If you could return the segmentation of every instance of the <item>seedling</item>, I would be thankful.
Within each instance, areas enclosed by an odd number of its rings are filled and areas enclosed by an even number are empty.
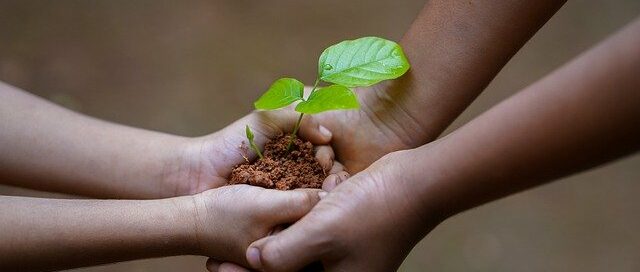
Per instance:
[[[385,80],[398,78],[408,71],[410,65],[400,46],[395,42],[376,37],[365,37],[357,39],[344,41],[326,48],[319,57],[317,78],[308,97],[304,99],[304,83],[292,78],[282,78],[275,81],[269,88],[254,104],[255,108],[259,110],[276,110],[287,106],[295,102],[300,101],[294,109],[300,114],[292,132],[287,149],[290,149],[292,143],[295,138],[304,114],[315,114],[326,111],[333,110],[359,109],[359,104],[356,95],[350,88],[357,87],[370,86]],[[247,134],[253,150],[262,158],[261,154],[253,142],[253,137],[249,138],[250,130],[247,125]],[[334,84],[324,87],[319,86],[320,81]]]
[[[254,135],[249,126],[247,124],[246,127],[246,136],[249,141],[250,148],[256,152],[256,153],[261,160],[264,157],[255,143],[254,140]]]

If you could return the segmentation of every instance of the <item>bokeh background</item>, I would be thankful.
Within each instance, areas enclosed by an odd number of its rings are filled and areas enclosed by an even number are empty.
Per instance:
[[[275,79],[282,76],[292,76],[311,83],[315,74],[317,58],[323,48],[340,40],[367,35],[375,35],[399,40],[426,1],[368,0],[346,1],[335,0],[315,1],[280,0],[265,1],[231,0],[196,1],[104,0],[14,1],[0,0],[0,79],[79,112],[115,122],[187,136],[203,135],[219,129],[250,111],[254,100]],[[443,223],[417,246],[401,267],[401,271],[640,271],[640,156],[634,156],[615,163],[492,203],[457,216]],[[577,0],[568,2],[535,37],[514,57],[480,97],[448,130],[454,129],[525,86],[535,81],[604,38],[640,14],[640,0],[617,1]],[[138,261],[73,270],[87,272],[112,271],[204,271],[204,257],[187,256]],[[1,186],[0,194],[68,197]]]

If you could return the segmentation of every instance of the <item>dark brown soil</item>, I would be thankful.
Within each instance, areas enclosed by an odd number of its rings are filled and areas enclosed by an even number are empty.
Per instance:
[[[250,163],[244,163],[236,166],[232,171],[229,180],[229,184],[248,184],[267,188],[283,190],[290,190],[298,188],[321,188],[323,181],[327,176],[323,169],[314,156],[314,146],[309,142],[296,139],[288,152],[286,148],[291,135],[286,135],[271,140],[265,144],[265,148],[263,152],[264,158]]]

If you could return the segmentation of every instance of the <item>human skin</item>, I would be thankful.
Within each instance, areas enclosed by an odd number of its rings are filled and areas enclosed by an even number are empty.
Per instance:
[[[256,239],[266,236],[277,226],[294,222],[308,212],[319,200],[319,190],[302,190],[286,191],[270,190],[247,185],[233,185],[210,190],[195,195],[155,200],[86,200],[52,199],[0,196],[0,230],[0,271],[48,271],[137,259],[178,255],[204,255],[243,264],[245,251],[248,245]]]
[[[435,0],[428,1],[400,42],[412,67],[403,77],[370,87],[356,89],[361,105],[361,111],[336,111],[319,114],[314,117],[333,133],[332,145],[337,157],[351,174],[359,172],[384,155],[393,151],[414,148],[435,140],[446,128],[484,89],[506,63],[565,2],[554,0],[532,1],[458,1]]]
[[[268,139],[292,130],[298,115],[291,111],[265,112],[254,112],[215,133],[201,137],[189,138],[125,126],[104,121],[70,111],[30,94],[0,82],[0,183],[48,191],[53,191],[102,198],[121,198],[152,199],[194,194],[226,184],[232,167],[245,161],[245,154],[250,159],[256,158],[254,153],[242,154],[240,146],[246,139],[244,125],[249,125],[254,131],[256,144],[261,148]],[[327,145],[331,139],[331,133],[312,118],[305,118],[299,131],[299,135],[317,145],[316,156],[325,169],[331,173],[339,173],[343,168],[338,162],[334,166],[332,149]]]
[[[255,154],[242,154],[239,147],[246,139],[244,125],[250,125],[254,131],[256,144],[262,148],[267,139],[291,130],[298,116],[292,111],[254,112],[218,132],[202,137],[188,138],[124,126],[99,120],[70,111],[0,82],[0,183],[42,190],[104,198],[163,198],[200,193],[194,197],[173,198],[168,200],[142,201],[55,200],[12,197],[0,197],[0,271],[51,270],[151,257],[187,254],[197,254],[246,265],[244,253],[249,243],[268,234],[279,224],[291,223],[308,211],[310,200],[298,206],[300,193],[291,192],[289,196],[255,188],[238,190],[236,186],[207,191],[227,184],[227,178],[233,166],[253,158]],[[299,136],[317,144],[316,157],[329,174],[328,180],[343,179],[347,176],[339,163],[333,161],[333,150],[327,145],[332,135],[311,118],[306,118],[299,131]],[[210,208],[186,209],[190,200]]]
[[[412,68],[402,77],[370,87],[356,89],[361,105],[361,111],[336,111],[318,114],[313,117],[333,133],[331,144],[338,159],[351,175],[361,171],[386,154],[400,150],[415,148],[435,140],[482,91],[506,63],[565,2],[555,0],[533,1],[459,1],[429,0],[400,42],[411,64]],[[236,271],[242,268],[228,264],[222,264],[210,259],[208,265],[211,271]],[[328,190],[344,179],[327,179],[323,188]]]
[[[312,211],[295,224],[278,234],[257,241],[247,250],[247,258],[254,268],[269,271],[294,271],[313,261],[321,261],[328,271],[393,271],[398,267],[414,245],[439,223],[451,216],[493,200],[599,165],[635,152],[640,148],[640,76],[640,18],[608,39],[561,68],[496,106],[446,137],[419,148],[391,153],[337,187],[318,203]]]

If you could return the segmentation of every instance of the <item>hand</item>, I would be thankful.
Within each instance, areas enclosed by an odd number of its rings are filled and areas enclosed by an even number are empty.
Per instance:
[[[390,86],[366,87],[357,89],[362,110],[356,111],[332,111],[314,115],[312,120],[321,124],[332,132],[331,143],[334,151],[342,164],[337,162],[331,174],[324,182],[323,189],[329,191],[348,178],[352,174],[361,171],[378,159],[391,152],[411,148],[417,146],[431,137],[435,137],[438,133],[428,133],[420,129],[419,125],[392,99],[385,99],[384,88],[391,88]],[[207,270],[215,272],[250,271],[233,263],[222,263],[210,258],[207,262]],[[345,197],[351,202],[357,201],[355,197],[350,199],[345,193]],[[306,88],[307,95],[311,89]],[[382,165],[381,161],[375,165]],[[373,170],[381,166],[372,167]],[[376,183],[372,181],[368,183]]]
[[[440,222],[440,218],[432,215],[430,209],[422,209],[420,200],[412,196],[410,189],[402,183],[404,167],[415,167],[410,151],[402,151],[389,154],[336,188],[325,197],[301,220],[278,234],[264,238],[253,243],[247,251],[247,258],[253,268],[268,271],[297,271],[307,265],[320,260],[327,271],[395,271],[412,248],[423,236]],[[234,271],[221,269],[217,271]]]
[[[336,162],[330,176],[324,181],[323,189],[329,191],[348,178],[351,174],[359,172],[366,168],[372,163],[386,154],[394,151],[412,148],[437,135],[433,132],[429,134],[421,129],[417,122],[398,105],[394,100],[389,98],[384,92],[391,88],[391,86],[380,85],[357,89],[362,110],[356,111],[331,111],[319,114],[313,116],[313,123],[318,123],[327,128],[332,132],[331,144],[336,155],[341,163]],[[223,263],[210,258],[207,262],[207,269],[212,272],[250,271],[233,263]],[[310,92],[310,88],[305,88],[306,96]],[[397,85],[392,88],[399,88]],[[312,123],[312,127],[317,125]]]
[[[273,138],[282,134],[291,132],[299,115],[295,111],[281,110],[280,111],[254,112],[242,118],[221,130],[213,134],[202,137],[187,140],[176,152],[178,154],[174,160],[168,163],[164,170],[163,177],[169,195],[175,196],[195,194],[210,189],[219,187],[227,184],[227,178],[234,166],[245,161],[244,156],[248,155],[250,160],[256,158],[252,151],[244,155],[240,147],[243,142],[247,144],[245,133],[245,125],[249,125],[254,132],[256,144],[262,148],[268,139]],[[340,173],[343,169],[341,164],[333,161],[334,157],[333,150],[327,145],[332,137],[331,132],[317,123],[311,116],[305,116],[298,133],[301,138],[308,140],[316,145],[316,157],[325,170],[332,174]],[[346,172],[340,175],[345,176]],[[329,178],[334,179],[331,175]]]
[[[396,91],[406,89],[405,86],[386,84],[379,84],[374,86],[356,89],[361,106],[359,111],[330,111],[313,116],[317,122],[329,129],[333,135],[331,144],[339,160],[350,174],[354,174],[365,169],[372,163],[390,152],[413,148],[434,139],[439,134],[440,128],[434,125],[431,131],[426,131],[410,114],[403,110],[401,95]],[[306,92],[311,91],[307,87]]]
[[[241,264],[246,265],[245,252],[250,243],[268,235],[278,226],[295,222],[306,214],[319,200],[321,190],[313,189],[303,189],[288,191],[280,191],[245,185],[232,185],[206,191],[193,196],[195,225],[195,239],[197,240],[198,254],[213,257],[220,260],[230,261]]]

